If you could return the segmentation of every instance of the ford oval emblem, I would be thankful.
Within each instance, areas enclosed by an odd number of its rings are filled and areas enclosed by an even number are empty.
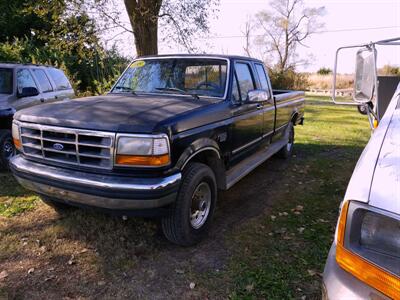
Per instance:
[[[65,148],[64,147],[63,145],[59,143],[55,143],[54,145],[53,143],[53,149],[60,151],[61,151]]]

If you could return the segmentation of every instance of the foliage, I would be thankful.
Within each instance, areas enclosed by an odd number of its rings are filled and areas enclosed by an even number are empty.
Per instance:
[[[129,32],[133,34],[135,38],[136,51],[138,56],[147,55],[153,55],[158,53],[158,42],[162,41],[173,47],[182,46],[189,52],[194,52],[198,50],[193,43],[199,35],[209,32],[209,20],[215,13],[220,0],[187,0],[183,1],[175,0],[124,0],[125,7],[131,24],[127,25],[121,19],[121,12],[114,0],[77,0],[84,4],[90,10],[91,14],[96,15],[105,22],[103,23],[102,30],[106,31],[110,29],[114,32],[116,36],[125,32]]]
[[[400,67],[398,67],[390,65],[384,65],[382,68],[378,69],[378,73],[379,75],[396,76],[400,76]]]
[[[321,67],[317,72],[317,74],[322,75],[327,75],[332,74],[332,70],[329,68],[325,67]]]
[[[269,69],[269,73],[271,84],[274,89],[285,89],[304,90],[308,89],[309,84],[308,79],[308,75],[304,73],[299,73],[292,69],[288,69],[283,71],[276,69]]]
[[[293,69],[302,64],[306,64],[307,61],[298,57],[296,53],[297,47],[301,45],[314,33],[324,25],[318,20],[324,13],[324,7],[314,8],[309,8],[304,6],[303,0],[275,0],[270,3],[271,10],[266,10],[259,12],[256,16],[256,26],[263,32],[254,42],[262,49],[263,55],[268,57],[268,65],[282,71]]]
[[[114,49],[105,50],[101,44],[98,36],[95,21],[77,4],[71,0],[40,0],[38,1],[17,1],[10,4],[11,8],[4,14],[0,16],[0,24],[5,24],[8,18],[13,20],[14,30],[10,30],[11,34],[5,35],[0,35],[0,60],[28,63],[35,63],[52,65],[63,69],[72,80],[73,85],[77,92],[102,93],[108,88],[110,84],[120,73],[128,61],[119,55]],[[71,8],[79,9],[79,13],[71,14]],[[32,25],[26,27],[25,24],[32,21]]]

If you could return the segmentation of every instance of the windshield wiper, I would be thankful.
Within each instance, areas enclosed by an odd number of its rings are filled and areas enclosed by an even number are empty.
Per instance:
[[[161,88],[155,88],[156,90],[167,91],[179,92],[180,94],[189,95],[196,99],[200,99],[198,95],[196,94],[190,93],[182,89],[181,89],[174,87],[163,87],[165,88],[159,87]]]
[[[133,94],[134,95],[136,95],[136,93],[133,89],[129,87],[118,86],[113,89],[116,90],[125,92],[129,92]]]

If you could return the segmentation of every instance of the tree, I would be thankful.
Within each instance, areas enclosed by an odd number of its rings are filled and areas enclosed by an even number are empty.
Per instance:
[[[127,32],[134,34],[137,56],[158,54],[158,44],[160,40],[181,45],[189,52],[194,52],[196,49],[193,42],[198,35],[209,31],[209,19],[215,12],[220,0],[124,0],[124,5],[129,17],[130,24],[124,24],[120,17],[121,13],[115,0],[82,0],[92,13],[98,14],[100,18],[108,20],[105,25],[105,29],[119,27],[117,35]]]
[[[317,72],[317,74],[322,75],[328,75],[332,74],[332,70],[329,68],[325,67],[321,67]]]
[[[325,11],[324,7],[314,8],[308,8],[304,6],[303,0],[275,0],[270,2],[271,10],[260,11],[256,16],[256,24],[263,32],[256,41],[257,45],[262,47],[264,54],[268,54],[269,60],[274,59],[274,66],[278,71],[283,72],[290,69],[294,70],[299,65],[306,62],[304,59],[300,59],[296,53],[297,47],[300,45],[304,46],[304,41],[324,25],[319,20]]]

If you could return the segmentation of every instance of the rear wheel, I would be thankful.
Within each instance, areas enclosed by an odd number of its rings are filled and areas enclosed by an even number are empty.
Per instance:
[[[367,105],[358,105],[357,108],[359,112],[360,113],[364,115],[367,115],[368,113],[368,109]]]
[[[200,163],[190,163],[185,169],[183,173],[183,177],[181,185],[172,213],[162,219],[162,229],[164,234],[169,241],[182,246],[190,246],[196,244],[205,236],[208,231],[215,208],[217,196],[217,188],[215,176],[213,172],[207,165]]]
[[[10,130],[6,130],[2,129],[4,130],[0,130],[0,170],[8,170],[9,168],[9,161],[14,154],[15,152],[11,132]]]
[[[295,139],[294,126],[292,122],[290,122],[287,127],[285,135],[288,137],[288,141],[286,145],[277,153],[278,156],[282,158],[288,158],[292,155],[293,151],[294,141]]]

